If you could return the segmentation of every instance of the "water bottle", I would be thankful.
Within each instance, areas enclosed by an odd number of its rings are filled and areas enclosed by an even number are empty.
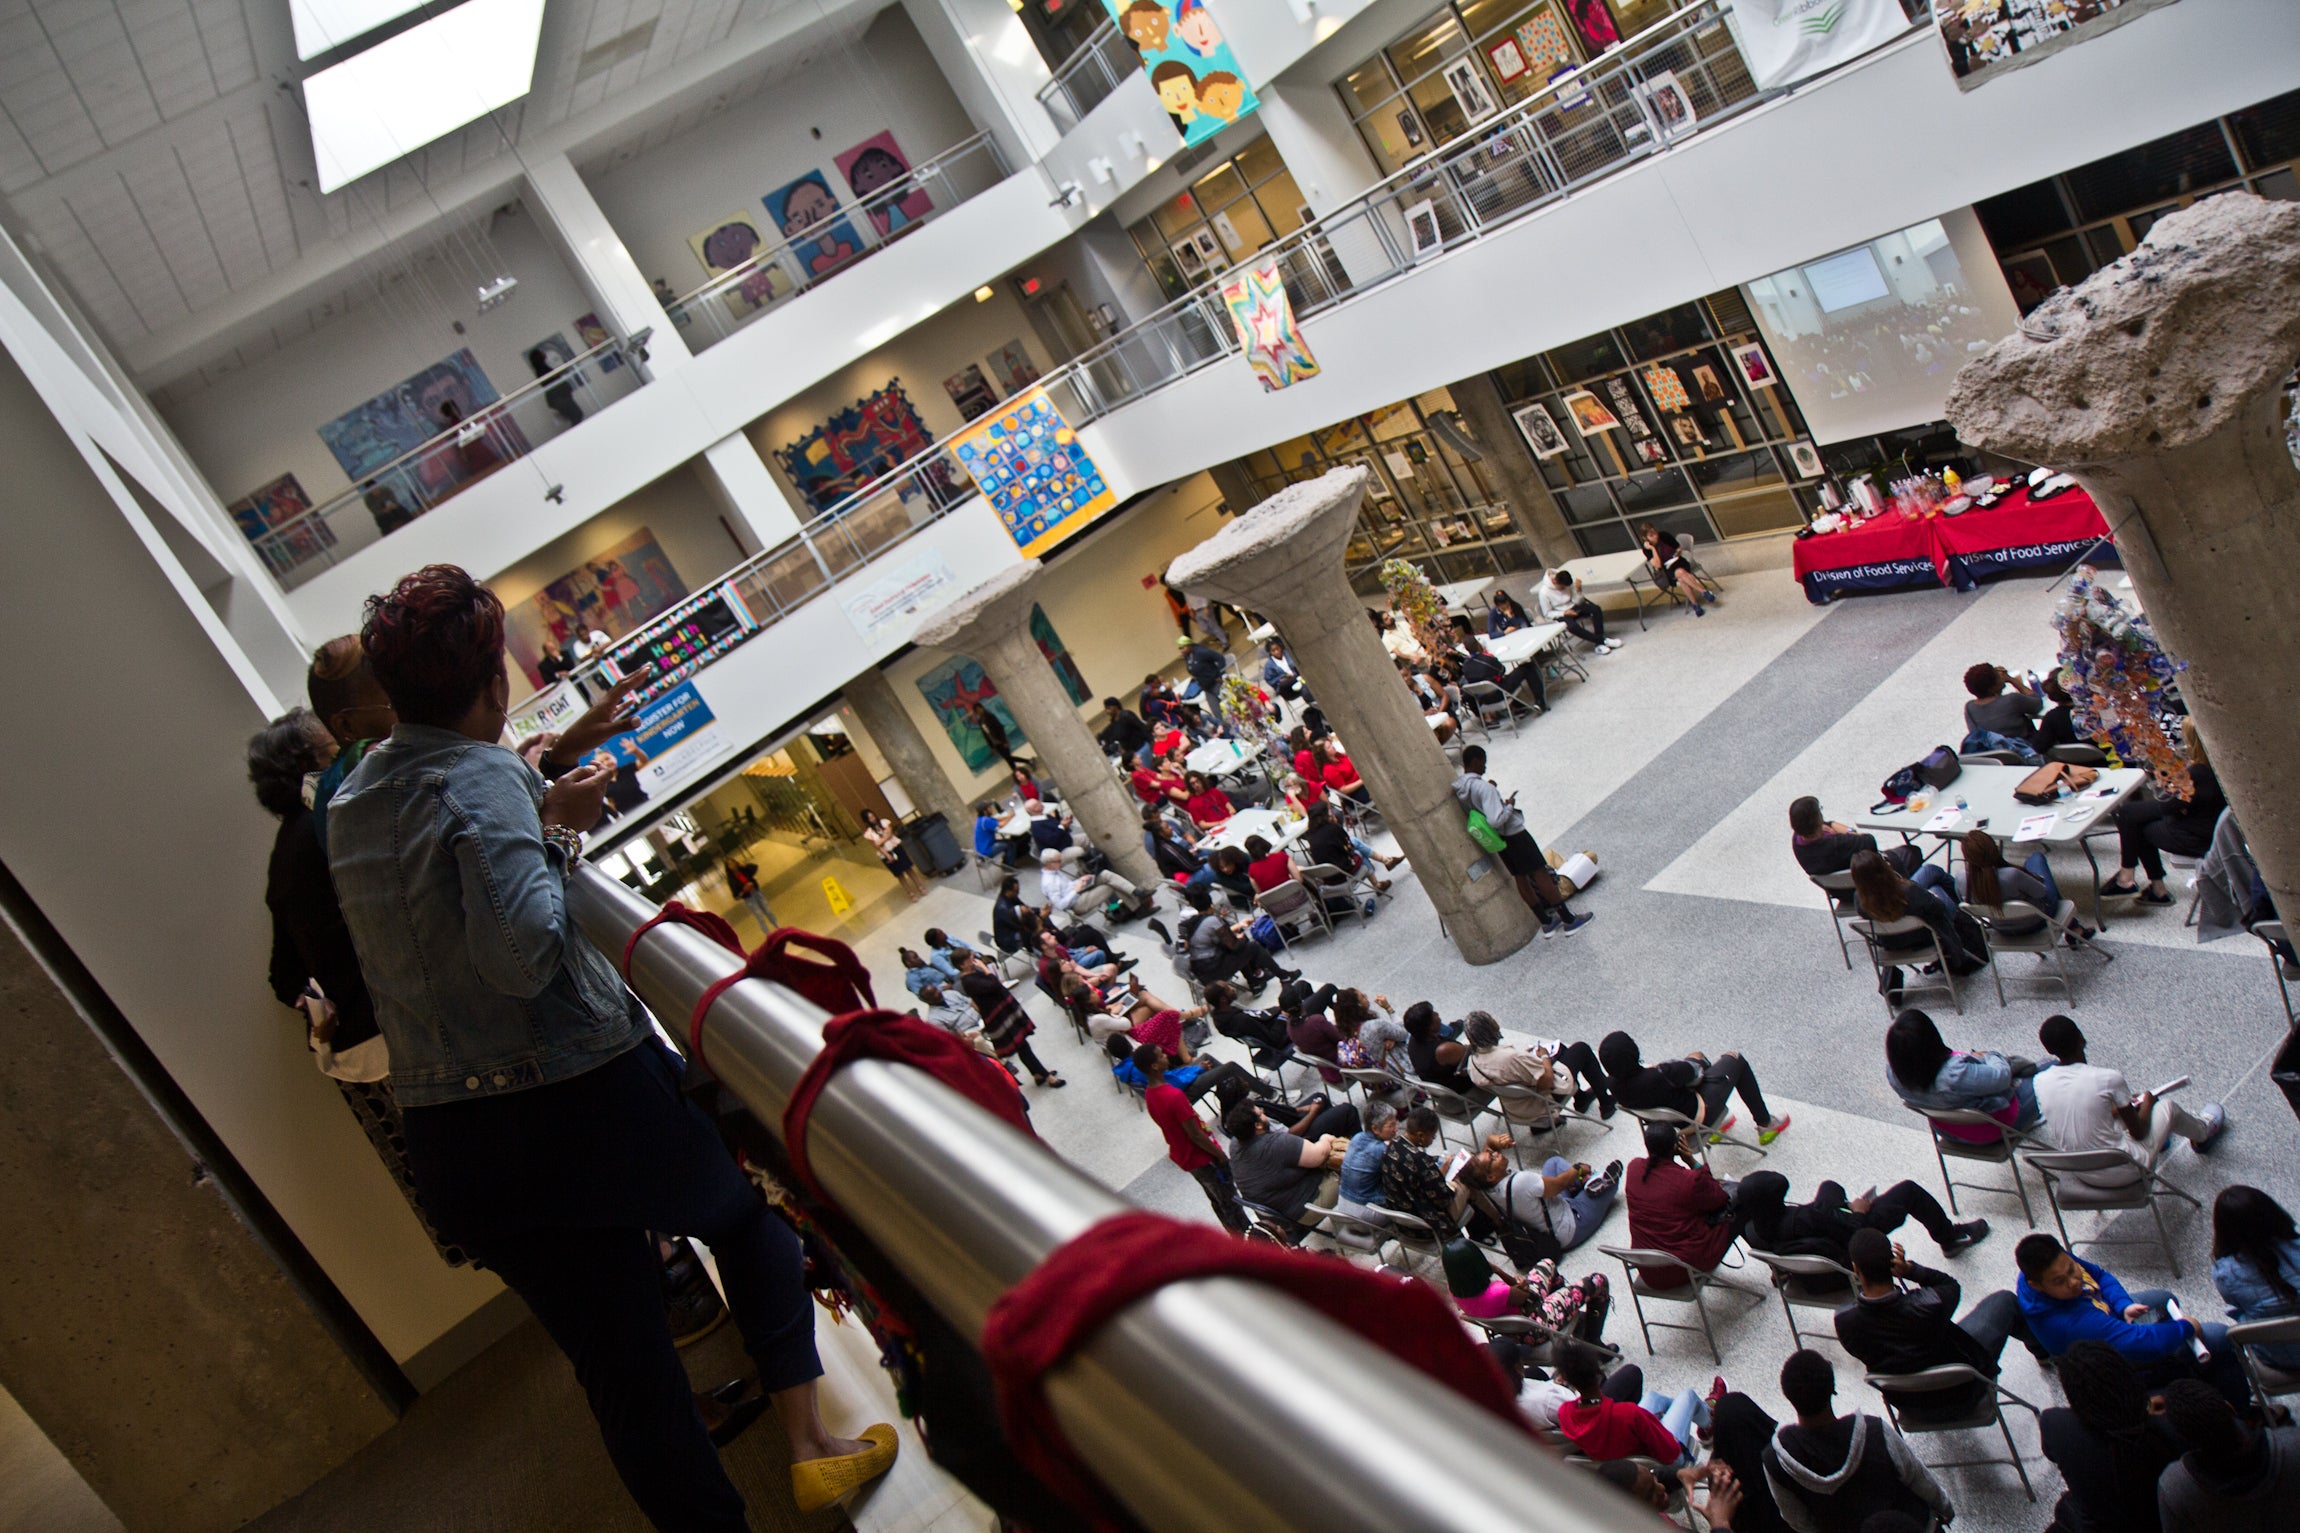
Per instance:
[[[1969,805],[1966,796],[1961,793],[1955,799],[1955,807],[1960,813],[1968,809]]]

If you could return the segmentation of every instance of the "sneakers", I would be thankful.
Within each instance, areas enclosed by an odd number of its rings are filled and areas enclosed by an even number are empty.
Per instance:
[[[800,1512],[811,1512],[824,1509],[890,1468],[897,1454],[898,1441],[893,1426],[882,1423],[867,1427],[858,1438],[871,1446],[860,1452],[793,1463],[790,1470],[793,1498]]]
[[[1956,1255],[1985,1239],[1990,1232],[1990,1226],[1985,1219],[1977,1218],[1954,1226],[1951,1240],[1943,1244],[1944,1255]]]
[[[1540,936],[1545,940],[1556,936],[1563,923],[1561,919],[1554,916],[1545,915],[1541,923]]]
[[[1770,1146],[1791,1124],[1791,1117],[1787,1114],[1783,1114],[1773,1119],[1771,1123],[1759,1126],[1758,1139],[1760,1146]]]
[[[2209,1154],[2227,1128],[2225,1109],[2221,1103],[2207,1103],[2198,1115],[2207,1125],[2207,1133],[2202,1137],[2191,1142],[2196,1153]]]
[[[1689,609],[1694,616],[1698,618],[1705,615],[1705,604],[1696,602],[1689,604]]]
[[[1589,924],[1594,918],[1592,914],[1585,913],[1580,915],[1567,915],[1554,924],[1554,933],[1560,935],[1571,936]],[[1551,935],[1551,928],[1544,927],[1544,935]]]
[[[676,1347],[684,1348],[708,1336],[728,1319],[728,1312],[715,1289],[707,1279],[702,1279],[682,1289],[667,1300],[666,1317]]]
[[[1623,641],[1618,638],[1610,638],[1598,647],[1598,652],[1609,654],[1618,650],[1622,647]]]

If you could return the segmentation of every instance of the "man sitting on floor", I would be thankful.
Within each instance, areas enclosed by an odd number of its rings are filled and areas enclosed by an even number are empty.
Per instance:
[[[1835,1330],[1842,1345],[1870,1371],[1883,1374],[1912,1374],[1941,1364],[1965,1364],[1993,1380],[2007,1339],[2018,1338],[2041,1361],[2046,1356],[2031,1335],[2013,1293],[2000,1289],[1980,1299],[1962,1319],[1953,1318],[1962,1291],[1955,1277],[1910,1262],[1902,1248],[1879,1229],[1854,1232],[1847,1246],[1858,1284],[1857,1298],[1835,1313]],[[1982,1381],[1965,1389],[1894,1397],[1890,1403],[1915,1418],[1959,1419],[1985,1401],[1993,1386]]]
[[[1923,1528],[1936,1518],[1945,1525],[1956,1513],[1950,1498],[1891,1424],[1862,1412],[1839,1418],[1833,1410],[1834,1369],[1826,1358],[1810,1350],[1798,1350],[1786,1361],[1780,1376],[1780,1389],[1797,1413],[1796,1421],[1781,1425],[1763,1455],[1765,1474],[1781,1517],[1797,1533],[1861,1528],[1880,1513],[1898,1513]]]
[[[2059,1014],[2047,1018],[2038,1032],[2041,1044],[2056,1062],[2033,1077],[2032,1084],[2043,1120],[2033,1132],[2056,1151],[2071,1153],[2115,1149],[2132,1158],[2133,1168],[2073,1174],[2073,1179],[2104,1191],[2130,1186],[2142,1177],[2141,1167],[2155,1164],[2172,1134],[2187,1139],[2198,1154],[2208,1154],[2226,1127],[2225,1109],[2217,1102],[2205,1104],[2200,1114],[2189,1114],[2170,1099],[2147,1092],[2134,1096],[2121,1072],[2087,1062],[2085,1036],[2071,1017]]]

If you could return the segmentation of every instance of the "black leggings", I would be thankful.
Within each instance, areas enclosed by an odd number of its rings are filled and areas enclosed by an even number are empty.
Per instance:
[[[1913,1217],[1936,1243],[1945,1247],[1954,1236],[1956,1226],[1938,1200],[1923,1187],[1912,1181],[1904,1180],[1879,1193],[1863,1217],[1868,1228],[1888,1234]]]
[[[1259,1078],[1234,1062],[1224,1061],[1217,1065],[1202,1065],[1198,1077],[1184,1092],[1187,1099],[1195,1103],[1216,1090],[1225,1080],[1240,1080],[1249,1091],[1260,1086]]]
[[[1037,1058],[1026,1038],[1016,1044],[1012,1054],[1035,1079],[1044,1079],[1053,1073]]]
[[[1697,1089],[1703,1108],[1701,1116],[1705,1126],[1720,1122],[1728,1099],[1737,1091],[1760,1127],[1771,1124],[1772,1118],[1764,1101],[1754,1072],[1738,1054],[1727,1053],[1709,1065]]]
[[[1575,1092],[1576,1103],[1580,1103],[1592,1094],[1601,1106],[1610,1106],[1612,1102],[1611,1084],[1591,1047],[1585,1042],[1576,1041],[1563,1046],[1555,1056],[1556,1062],[1573,1072],[1581,1081],[1583,1088]]]
[[[2120,863],[2127,871],[2139,865],[2150,881],[2162,881],[2166,875],[2161,853],[2167,851],[2183,856],[2200,857],[2210,849],[2214,825],[2197,817],[2174,817],[2169,801],[2151,798],[2133,798],[2118,810],[2116,817],[2120,843]]]

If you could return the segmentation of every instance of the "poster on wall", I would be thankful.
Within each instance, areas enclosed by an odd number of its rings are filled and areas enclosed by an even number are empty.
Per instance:
[[[1687,390],[1675,370],[1665,364],[1654,364],[1643,370],[1642,379],[1656,407],[1665,412],[1678,412],[1689,408],[1691,401]]]
[[[576,353],[563,332],[555,331],[528,347],[524,353],[532,371],[539,377],[573,361]],[[568,374],[563,381],[571,385],[580,386],[586,381],[579,370]]]
[[[1513,36],[1503,38],[1489,45],[1486,50],[1488,59],[1497,79],[1506,84],[1512,83],[1532,72],[1520,44]]]
[[[1653,437],[1652,429],[1638,405],[1627,379],[1619,376],[1607,380],[1606,389],[1616,414],[1635,441]]]
[[[1257,109],[1259,103],[1204,0],[1175,0],[1172,8],[1158,0],[1103,0],[1104,6],[1139,57],[1155,91],[1186,146],[1195,146]]]
[[[1320,371],[1294,318],[1277,261],[1271,257],[1238,272],[1220,288],[1249,365],[1266,392],[1272,392],[1316,376]]]
[[[1594,394],[1587,390],[1576,390],[1563,395],[1561,403],[1579,431],[1586,439],[1599,431],[1620,429],[1621,423]]]
[[[1731,348],[1731,356],[1744,381],[1751,387],[1774,387],[1777,377],[1761,344],[1751,343]]]
[[[611,641],[628,635],[687,596],[688,590],[647,528],[640,528],[618,543],[591,556],[525,600],[506,606],[506,649],[536,687],[544,684],[539,665],[546,649],[557,650],[579,636],[602,630]]]
[[[1037,380],[1041,376],[1023,343],[1018,339],[1007,343],[988,359],[991,373],[1003,394],[1010,397]]]
[[[1012,748],[1027,744],[1027,735],[998,695],[996,687],[973,659],[960,655],[919,677],[916,683],[968,770],[979,774],[1001,763],[969,715],[971,706],[978,704],[999,722]]]
[[[1520,25],[1516,32],[1516,41],[1529,71],[1546,81],[1559,69],[1575,64],[1575,56],[1564,23],[1554,10],[1544,7]]]
[[[792,257],[808,282],[834,271],[862,253],[862,239],[846,218],[825,176],[817,169],[767,194],[763,201],[770,219],[792,247]]]
[[[912,180],[911,167],[891,131],[883,131],[835,156],[835,166],[883,239],[914,226],[934,210],[931,196]]]
[[[1673,70],[1659,70],[1649,75],[1643,83],[1633,86],[1633,93],[1646,107],[1660,140],[1666,142],[1691,133],[1697,125],[1697,115],[1689,97]]]
[[[1845,63],[1905,33],[1911,25],[1898,0],[1730,0],[1729,22],[1754,83],[1764,91],[1787,86]]]
[[[775,450],[774,456],[793,485],[815,511],[827,510],[867,483],[931,448],[933,440],[897,378],[835,415],[796,442]]]
[[[1585,56],[1591,58],[1620,42],[1619,32],[1606,0],[1563,0],[1583,47]]]
[[[1474,124],[1494,114],[1498,108],[1473,57],[1465,55],[1455,60],[1444,69],[1442,77],[1467,123]]]
[[[1570,445],[1554,419],[1542,403],[1532,402],[1513,412],[1513,417],[1535,458],[1542,459],[1556,457],[1568,451]]]
[[[355,486],[377,485],[392,490],[400,503],[412,509],[427,508],[530,450],[524,434],[508,413],[490,417],[484,429],[456,435],[436,448],[384,472],[387,466],[455,428],[500,397],[468,349],[462,349],[318,428],[320,437]]]
[[[283,475],[225,507],[248,541],[256,545],[270,568],[277,574],[292,569],[336,543],[334,532],[318,518],[302,522],[284,536],[270,536],[312,509],[312,503],[293,473]]]
[[[1952,71],[1961,89],[1970,90],[2077,43],[2088,41],[2174,0],[1933,0],[1938,29]]]
[[[1032,387],[953,440],[950,449],[990,503],[1025,558],[1038,556],[1087,526],[1114,506],[1117,497],[1064,417],[1042,388]]]
[[[716,278],[740,267],[771,246],[756,224],[747,214],[734,213],[689,236],[688,242],[708,277]],[[792,277],[777,263],[768,261],[720,293],[733,317],[742,318],[796,289]]]
[[[1091,694],[1080,667],[1057,634],[1042,608],[1034,604],[1029,627],[1029,631],[1049,665],[1056,673],[1072,703],[1081,706],[1088,702]]]
[[[972,421],[996,408],[1000,396],[993,390],[979,366],[971,364],[943,381],[943,387],[965,420]]]
[[[611,340],[610,333],[594,312],[587,312],[572,321],[583,350],[588,351]],[[618,353],[610,351],[599,354],[598,360],[602,373],[611,373],[623,366],[623,359]]]
[[[867,583],[843,582],[836,587],[840,602],[857,631],[866,639],[876,639],[883,630],[913,620],[942,605],[957,590],[957,578],[942,552],[932,548],[909,554]]]

